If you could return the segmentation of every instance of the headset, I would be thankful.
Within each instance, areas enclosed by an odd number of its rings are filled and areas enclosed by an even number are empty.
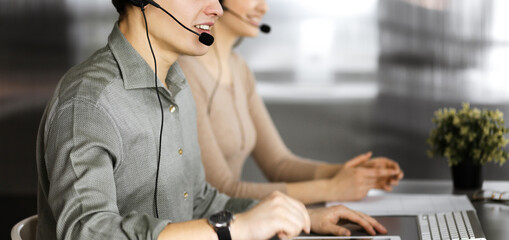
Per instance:
[[[265,24],[257,25],[252,23],[244,17],[224,5],[224,0],[218,0],[221,5],[224,11],[227,11],[240,20],[251,25],[260,29],[260,31],[266,34],[270,33],[271,29],[270,25]],[[222,68],[220,59],[216,51],[216,56],[218,63],[218,75],[216,79],[216,82],[213,89],[208,101],[207,110],[207,114],[210,116],[212,106],[212,102],[214,99],[216,93],[219,86],[219,81],[222,75]]]
[[[271,29],[271,28],[269,25],[265,24],[258,25],[254,24],[246,19],[246,18],[242,16],[236,12],[232,10],[224,5],[224,0],[219,0],[220,3],[224,11],[228,11],[229,12],[237,18],[242,21],[260,29],[260,31],[266,34],[270,33]]]
[[[159,218],[157,198],[158,181],[161,157],[162,142],[164,121],[164,113],[161,98],[158,90],[157,75],[157,64],[156,59],[150,39],[148,31],[148,26],[147,19],[145,13],[145,8],[147,5],[151,5],[163,11],[182,27],[188,31],[200,37],[197,39],[203,44],[207,46],[212,45],[214,41],[214,37],[209,34],[204,32],[200,34],[192,30],[184,25],[178,20],[170,13],[153,0],[128,0],[131,4],[140,8],[143,14],[147,38],[153,59],[154,63],[154,84],[159,103],[161,115],[161,122],[159,140],[158,156],[156,176],[155,184],[154,197],[154,217]],[[229,12],[242,21],[259,28],[264,33],[269,33],[271,28],[265,24],[258,26],[252,23],[240,15],[233,11],[227,8],[223,4],[223,0],[219,0],[220,3],[224,10]],[[214,88],[217,89],[217,86]]]

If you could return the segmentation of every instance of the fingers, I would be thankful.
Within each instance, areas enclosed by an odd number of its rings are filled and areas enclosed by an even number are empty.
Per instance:
[[[396,177],[397,180],[399,180],[403,178],[403,172],[398,163],[392,160],[383,158],[387,161],[387,168],[391,168],[397,171],[398,173]]]
[[[393,169],[398,171],[398,174],[402,174],[402,171],[399,165],[396,161],[383,157],[375,157],[377,158],[372,158],[369,162],[364,165],[365,167],[376,168],[384,168]],[[398,175],[401,177],[402,177],[402,175]]]
[[[401,173],[394,177],[390,178],[389,183],[392,186],[396,186],[398,185],[400,180],[402,179],[404,174],[401,171]]]
[[[368,234],[372,235],[376,235],[376,231],[381,233],[386,234],[387,232],[386,228],[373,218],[363,213],[352,210],[342,205],[332,206],[334,207],[315,209],[317,210],[312,212],[310,211],[310,215],[312,215],[313,223],[313,231],[318,234],[324,234],[345,235],[349,236],[351,234],[349,230],[341,226],[338,226],[337,223],[341,220],[348,220],[361,226]]]
[[[367,177],[378,178],[395,176],[399,174],[399,171],[393,169],[379,168],[367,168],[369,169],[364,168],[360,171],[362,171],[363,175]]]
[[[303,204],[294,199],[289,197],[282,193],[278,192],[274,192],[268,196],[253,208],[243,214],[239,214],[236,224],[236,229],[241,229],[236,232],[244,232],[244,237],[245,236],[251,236],[247,239],[267,239],[276,234],[281,238],[291,239],[292,238],[299,235],[302,231],[309,233],[310,232],[311,224],[309,215]],[[242,231],[243,227],[245,229],[250,229],[249,233],[245,233],[247,231]],[[256,225],[257,227],[255,231],[252,227]]]
[[[383,234],[385,234],[387,233],[387,229],[375,219],[371,217],[366,214],[361,212],[357,212],[357,213],[369,222],[375,229],[377,231]]]
[[[289,197],[281,193],[273,193],[274,200],[274,204],[277,205],[273,207],[275,216],[279,219],[278,223],[281,227],[278,235],[289,237],[291,237],[299,235],[301,231],[308,233],[310,232],[310,219],[306,209],[304,205],[296,200]]]
[[[283,232],[279,232],[277,235],[280,240],[288,240],[292,238],[290,237],[285,233]]]
[[[345,207],[344,209],[344,213],[342,214],[342,218],[347,219],[361,226],[368,234],[372,235],[376,235],[376,232],[374,228],[369,221],[355,211],[349,209]]]
[[[399,177],[401,177],[401,172],[398,172],[398,170],[387,168],[368,168],[361,167],[355,168],[355,172],[354,174],[359,184],[356,186],[360,189],[365,189],[363,188],[371,189],[375,188],[387,191],[392,191],[393,186],[396,186],[399,182]]]
[[[399,175],[398,173],[398,177],[397,180],[401,180],[404,176],[404,174],[402,170]]]
[[[383,190],[389,192],[393,190],[391,189],[393,189],[391,185],[384,185],[382,188]]]
[[[309,213],[313,221],[313,232],[320,235],[326,235],[330,234],[337,235],[345,235],[349,236],[351,231],[341,226],[337,225],[338,221],[343,218],[342,217],[345,213],[345,207],[340,205],[327,208],[308,209]]]
[[[392,180],[389,178],[379,178],[377,182],[375,187],[376,189],[380,189],[386,191],[392,191],[392,183],[391,185]]]
[[[359,155],[345,163],[344,166],[346,168],[350,168],[358,166],[366,162],[371,158],[372,154],[371,152],[369,152]]]
[[[324,226],[327,230],[328,229],[329,234],[335,235],[338,236],[350,236],[351,234],[351,233],[348,229],[338,225],[330,223],[328,223]]]
[[[302,230],[307,233],[311,232],[310,231],[311,225],[310,217],[304,204],[292,198],[288,197],[286,199],[288,200],[289,204],[296,213],[297,214],[303,219],[304,223],[303,229]]]
[[[403,172],[401,172],[395,176],[393,176],[387,179],[386,182],[386,187],[391,189],[388,191],[392,190],[392,187],[399,185],[399,181],[403,178],[404,175]]]
[[[298,221],[297,220],[296,222],[294,217],[293,219],[291,215],[289,215],[285,217],[275,224],[279,225],[278,235],[281,238],[286,238],[290,239],[300,234],[302,230],[302,223]]]
[[[387,232],[386,228],[373,218],[361,212],[355,211],[348,208],[344,206],[337,206],[337,208],[330,210],[335,210],[338,217],[338,219],[346,219],[351,221],[352,222],[356,223],[366,230],[370,235],[376,235],[376,231],[380,232],[381,233],[386,234]]]

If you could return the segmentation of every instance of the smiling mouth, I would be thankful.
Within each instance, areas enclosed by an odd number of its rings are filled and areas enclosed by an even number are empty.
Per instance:
[[[251,23],[255,25],[259,25],[259,23],[261,19],[257,17],[248,17],[248,19]]]
[[[209,25],[199,24],[201,25],[197,25],[193,26],[195,27],[202,30],[209,31],[211,30],[211,26]]]

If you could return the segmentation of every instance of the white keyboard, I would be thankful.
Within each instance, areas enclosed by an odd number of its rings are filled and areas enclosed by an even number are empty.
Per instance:
[[[467,211],[458,211],[456,212],[451,212],[427,214],[422,214],[418,215],[418,219],[421,236],[421,240],[461,240],[466,239],[485,240],[484,234],[475,234],[474,230],[478,227],[472,227],[471,218]],[[477,217],[475,217],[475,224],[479,226]],[[471,213],[475,215],[475,211]]]

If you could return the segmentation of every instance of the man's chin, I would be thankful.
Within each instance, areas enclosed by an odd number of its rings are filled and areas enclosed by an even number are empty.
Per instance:
[[[194,48],[190,51],[188,51],[183,55],[196,56],[200,56],[204,55],[209,51],[209,47],[204,45],[200,43],[200,46]]]

